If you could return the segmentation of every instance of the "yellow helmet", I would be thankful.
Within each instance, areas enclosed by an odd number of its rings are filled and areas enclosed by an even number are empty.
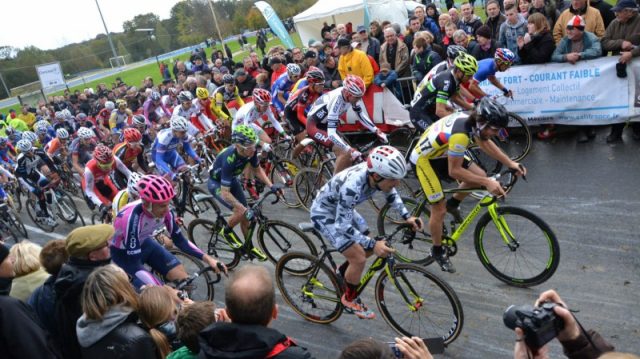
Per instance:
[[[209,93],[207,89],[205,88],[200,87],[196,89],[196,97],[203,100],[209,98]]]
[[[478,68],[478,63],[476,59],[471,55],[465,53],[461,53],[454,61],[454,66],[466,75],[471,76],[477,72]]]

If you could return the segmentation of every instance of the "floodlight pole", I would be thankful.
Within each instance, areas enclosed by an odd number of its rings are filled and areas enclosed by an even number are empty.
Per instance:
[[[218,24],[214,9],[213,4],[213,0],[209,0],[208,3],[211,11],[215,26],[217,30],[219,38],[220,38],[221,44],[223,47],[223,56],[227,55],[226,54],[224,50],[224,43]]]
[[[113,57],[117,57],[118,56],[110,35],[109,31],[108,31],[106,23],[104,19],[99,5],[98,0],[95,0],[99,13],[105,29],[106,34],[108,38],[109,43],[113,54]]]

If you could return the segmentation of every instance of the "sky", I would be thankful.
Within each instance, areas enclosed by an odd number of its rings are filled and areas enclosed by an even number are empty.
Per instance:
[[[11,16],[6,11],[2,19],[2,31],[0,31],[0,46],[10,46],[21,48],[33,45],[41,49],[52,49],[94,38],[98,34],[105,32],[96,4],[95,0],[24,0],[11,2],[10,10]],[[169,18],[171,8],[180,0],[98,0],[109,32],[123,32],[122,23],[133,18],[137,15],[151,12],[163,19]]]

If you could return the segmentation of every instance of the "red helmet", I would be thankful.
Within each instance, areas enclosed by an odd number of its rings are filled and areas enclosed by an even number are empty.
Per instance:
[[[123,135],[125,142],[131,143],[132,142],[139,142],[142,140],[142,136],[139,130],[135,128],[127,128],[125,129],[124,130]]]
[[[324,74],[323,71],[318,68],[314,66],[310,66],[306,74],[307,81],[311,84],[323,84],[325,80]]]
[[[347,75],[343,82],[343,93],[348,93],[356,97],[360,97],[364,96],[366,89],[364,82],[358,75]]]
[[[111,149],[105,145],[103,144],[98,144],[95,148],[93,154],[93,158],[100,163],[105,164],[113,161],[113,154]]]
[[[155,203],[165,203],[171,200],[175,195],[173,187],[170,181],[163,177],[155,175],[145,175],[137,182],[136,189],[141,199],[146,202]]]
[[[258,105],[263,105],[270,104],[272,99],[271,93],[268,91],[264,89],[259,88],[255,88],[252,93],[253,97],[253,101]]]

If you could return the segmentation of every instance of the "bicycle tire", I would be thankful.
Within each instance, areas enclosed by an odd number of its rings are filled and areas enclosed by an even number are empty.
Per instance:
[[[54,231],[55,227],[56,226],[49,226],[37,220],[36,211],[35,206],[37,205],[35,201],[33,199],[29,198],[28,198],[25,204],[26,210],[27,208],[27,213],[30,218],[35,225],[44,231],[49,233]]]
[[[217,213],[218,207],[213,198],[209,198],[197,201],[195,197],[196,194],[201,194],[208,195],[207,192],[197,187],[192,187],[190,192],[185,210],[196,218],[199,218],[202,214],[215,211]]]
[[[507,284],[518,287],[529,287],[543,283],[553,275],[559,265],[560,257],[560,248],[556,236],[547,224],[541,218],[526,210],[514,207],[498,207],[497,213],[503,225],[508,224],[508,232],[515,236],[516,244],[513,248],[506,246],[500,235],[498,228],[489,224],[494,223],[489,213],[485,213],[479,220],[474,232],[474,243],[477,254],[482,264],[493,276]],[[506,267],[499,270],[500,263],[505,263],[505,266],[511,267],[524,264],[526,268],[536,268],[532,275],[523,275],[524,269],[514,267],[512,271],[508,271]],[[520,227],[532,225],[531,229],[540,232],[532,237],[528,233],[521,234]],[[502,261],[499,257],[501,251],[507,254],[507,259]],[[515,221],[519,217],[525,220],[522,222]],[[495,241],[495,251],[490,241]],[[538,252],[530,255],[531,251]],[[522,247],[526,243],[528,247]]]
[[[495,141],[502,150],[513,160],[517,162],[522,161],[527,156],[531,149],[532,143],[532,137],[530,129],[526,122],[522,117],[515,113],[509,111],[509,124],[507,129],[508,135],[505,137],[499,137]]]
[[[237,250],[233,249],[219,233],[223,225],[220,220],[214,221],[203,218],[194,219],[189,225],[187,230],[189,240],[206,253],[216,258],[224,263],[229,270],[237,266],[240,261],[240,255]]]
[[[279,220],[269,220],[259,226],[257,238],[259,246],[273,264],[278,262],[282,255],[293,251],[307,253],[317,257],[318,251],[312,241],[300,230],[294,226]]]
[[[396,250],[395,256],[403,262],[423,265],[427,265],[434,262],[430,255],[430,251],[432,246],[431,236],[426,232],[430,213],[428,208],[424,206],[420,213],[417,213],[418,202],[412,198],[402,197],[403,202],[411,214],[421,219],[423,226],[423,231],[416,232],[412,239],[400,240],[393,245]],[[389,210],[396,212],[388,202],[379,212],[377,220],[377,228],[380,235],[391,234],[397,225],[392,219],[392,215],[388,214]],[[407,229],[402,233],[409,231],[411,229]]]
[[[281,257],[276,265],[275,274],[276,283],[285,301],[295,312],[306,320],[320,324],[327,324],[335,321],[341,316],[343,309],[341,302],[342,290],[333,271],[323,263],[318,262],[318,258],[305,253],[295,252],[290,252]]]
[[[19,213],[20,213],[22,209],[21,194],[22,191],[20,186],[19,183],[16,186],[13,191],[13,195],[11,199],[11,202],[18,214]]]
[[[269,176],[272,183],[275,184],[279,183],[283,185],[282,191],[284,192],[281,200],[288,208],[299,208],[301,205],[295,193],[294,186],[294,181],[295,175],[300,171],[296,164],[288,160],[279,160],[271,169]]]
[[[462,305],[456,293],[446,282],[422,267],[409,264],[396,264],[393,271],[394,278],[390,281],[387,271],[382,271],[376,282],[375,297],[378,308],[384,319],[395,331],[402,335],[410,337],[417,336],[422,338],[433,337],[441,337],[445,344],[450,344],[460,335],[464,322],[464,317]],[[408,297],[412,291],[416,291],[419,299],[411,304],[417,307],[415,311],[409,308],[401,293],[405,293]],[[398,285],[403,285],[399,290]]]
[[[10,240],[17,244],[20,242],[20,235],[14,227],[9,221],[7,217],[3,215],[0,219],[0,234],[2,241],[6,242]]]
[[[76,222],[79,216],[79,213],[71,196],[65,192],[57,189],[56,193],[60,195],[56,202],[58,202],[56,210],[58,217],[67,223],[72,224]],[[63,213],[67,211],[69,213]]]
[[[23,237],[28,240],[28,232],[23,222],[17,214],[13,209],[9,209],[8,213],[6,214],[8,215],[12,225],[21,235]]]
[[[319,175],[318,169],[307,168],[302,168],[294,178],[294,190],[302,208],[309,212],[312,203],[320,189],[325,182],[321,175]]]
[[[209,301],[213,301],[215,295],[215,291],[211,276],[209,272],[205,272],[196,278],[186,290],[190,299],[191,299],[195,302]],[[196,273],[205,268],[205,265],[200,260],[185,253],[178,249],[174,249],[169,250],[182,264],[188,274]]]

